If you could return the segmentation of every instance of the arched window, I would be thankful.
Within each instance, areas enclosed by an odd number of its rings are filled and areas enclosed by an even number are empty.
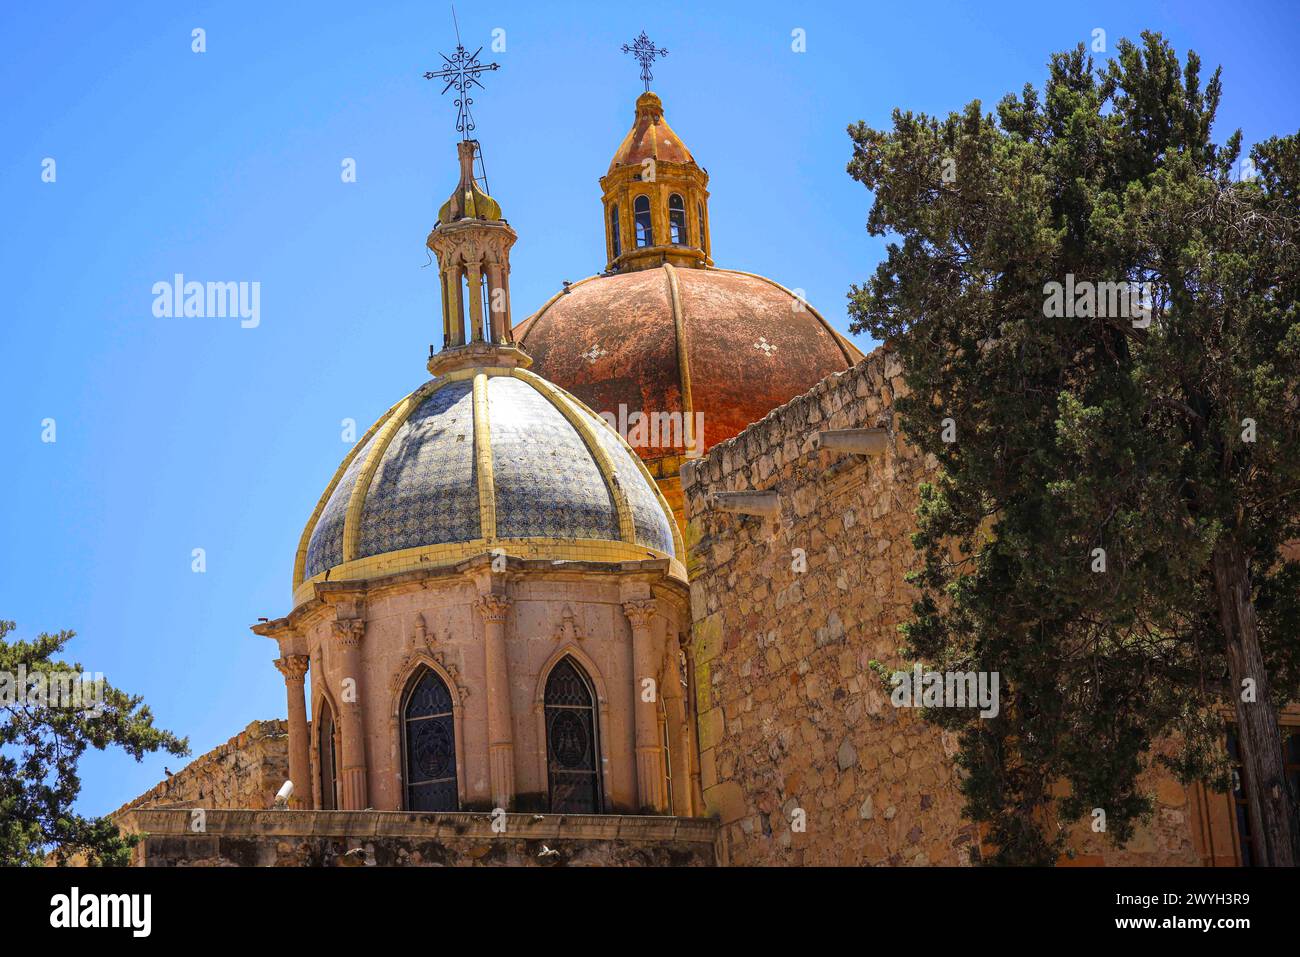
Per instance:
[[[634,201],[634,214],[636,238],[636,243],[638,247],[654,246],[651,211],[649,197],[645,195],[638,195]]]
[[[446,685],[432,669],[424,668],[412,680],[403,706],[404,756],[404,775],[407,810],[420,811],[458,810],[455,739],[452,698]]]
[[[619,217],[619,210],[617,204],[611,207],[610,220],[610,231],[612,243],[613,259],[621,255],[621,247]]]
[[[554,813],[599,813],[601,809],[599,771],[599,744],[594,695],[590,681],[579,665],[569,656],[556,663],[548,678],[544,695],[550,809]]]
[[[699,224],[699,246],[707,256],[708,252],[705,224],[705,216],[703,203],[699,202],[697,205]]]
[[[318,719],[318,766],[320,778],[320,791],[321,809],[332,810],[338,807],[338,795],[337,758],[335,744],[335,721],[329,703],[322,701],[322,712]]]
[[[676,245],[687,245],[687,236],[685,207],[683,198],[675,193],[670,195],[668,204],[669,216],[670,242]]]

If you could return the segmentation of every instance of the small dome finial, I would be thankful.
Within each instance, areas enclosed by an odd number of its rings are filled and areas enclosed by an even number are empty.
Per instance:
[[[502,220],[501,206],[479,185],[479,177],[475,175],[474,165],[476,160],[482,165],[481,146],[477,140],[462,140],[457,143],[460,177],[456,189],[439,210],[438,221],[444,224],[463,219]]]
[[[475,160],[481,161],[480,145],[475,139],[458,142],[460,177],[456,190],[440,210],[437,223],[425,243],[438,258],[443,320],[443,350],[429,358],[426,368],[434,375],[462,367],[487,364],[527,366],[532,360],[514,345],[510,317],[509,276],[509,251],[517,235],[502,217],[500,205],[481,188],[475,173]]]
[[[645,115],[651,117],[652,121],[656,121],[664,115],[664,111],[662,101],[658,95],[651,91],[646,91],[637,98],[635,108],[637,116]]]
[[[689,268],[711,266],[708,220],[708,175],[665,119],[663,103],[657,94],[648,90],[637,96],[633,125],[617,149],[605,176],[601,178],[608,257],[606,272],[621,272],[657,267],[666,263]]]

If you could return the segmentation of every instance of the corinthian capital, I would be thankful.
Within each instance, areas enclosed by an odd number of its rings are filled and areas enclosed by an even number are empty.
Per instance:
[[[285,655],[272,662],[284,677],[287,682],[302,682],[308,670],[310,658],[306,655]]]
[[[513,600],[506,596],[491,594],[480,596],[475,603],[475,607],[486,622],[503,622],[506,618]]]
[[[640,599],[624,602],[623,607],[625,614],[634,629],[640,629],[648,627],[656,609],[656,603],[654,599]]]
[[[365,620],[357,618],[338,619],[331,623],[335,638],[342,645],[346,647],[358,647],[365,633]]]

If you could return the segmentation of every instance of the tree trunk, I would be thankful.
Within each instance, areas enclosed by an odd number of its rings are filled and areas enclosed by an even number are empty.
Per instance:
[[[1257,863],[1266,866],[1294,866],[1300,855],[1300,830],[1295,819],[1295,802],[1286,780],[1283,746],[1278,720],[1269,696],[1269,682],[1261,652],[1247,560],[1240,543],[1227,534],[1216,545],[1213,564],[1220,619],[1224,636],[1238,729],[1237,736],[1249,818]],[[1248,679],[1254,682],[1253,701],[1242,701]]]

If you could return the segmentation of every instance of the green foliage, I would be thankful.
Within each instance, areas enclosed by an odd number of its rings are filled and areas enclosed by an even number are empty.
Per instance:
[[[911,395],[897,402],[898,422],[911,443],[938,459],[938,474],[922,490],[915,543],[923,558],[913,616],[903,627],[906,654],[939,669],[1000,671],[1003,708],[994,720],[979,720],[972,711],[929,711],[926,718],[959,731],[967,814],[987,824],[1001,862],[1052,863],[1064,847],[1067,826],[1101,807],[1111,840],[1123,844],[1153,807],[1137,776],[1157,759],[1183,779],[1225,781],[1221,703],[1228,676],[1210,558],[1224,535],[1241,544],[1247,558],[1274,702],[1295,696],[1300,672],[1300,571],[1281,546],[1299,538],[1300,444],[1296,412],[1300,367],[1296,230],[1300,217],[1300,146],[1295,135],[1258,144],[1250,154],[1257,176],[1240,176],[1240,134],[1217,146],[1209,135],[1222,92],[1218,70],[1202,86],[1198,56],[1179,57],[1158,34],[1143,34],[1142,44],[1121,43],[1114,59],[1098,69],[1082,48],[1053,56],[1044,93],[1027,86],[986,115],[977,101],[943,119],[895,111],[890,132],[853,124],[850,174],[875,193],[868,229],[896,235],[872,279],[849,293],[853,328],[889,342],[900,353]],[[1078,281],[1153,283],[1156,307],[1146,329],[1124,316],[1046,316],[1046,283],[1064,283],[1069,273]],[[1176,741],[1177,753],[1153,757],[1153,741]],[[941,419],[956,421],[956,443],[942,442]],[[1256,421],[1256,442],[1241,440],[1246,417]],[[1106,572],[1092,570],[1097,548],[1105,550]]]
[[[82,786],[76,765],[88,745],[100,750],[115,744],[139,761],[144,755],[161,749],[176,755],[188,755],[188,742],[153,726],[152,714],[139,696],[132,696],[104,683],[102,706],[76,710],[24,694],[8,694],[9,703],[0,704],[0,866],[36,865],[45,862],[62,863],[65,856],[80,852],[88,863],[98,865],[125,865],[138,836],[120,835],[115,824],[104,818],[86,818],[71,810]],[[15,623],[0,620],[0,672],[17,677],[21,667],[27,675],[82,674],[81,664],[57,659],[74,632],[42,633],[32,641],[7,641]]]

